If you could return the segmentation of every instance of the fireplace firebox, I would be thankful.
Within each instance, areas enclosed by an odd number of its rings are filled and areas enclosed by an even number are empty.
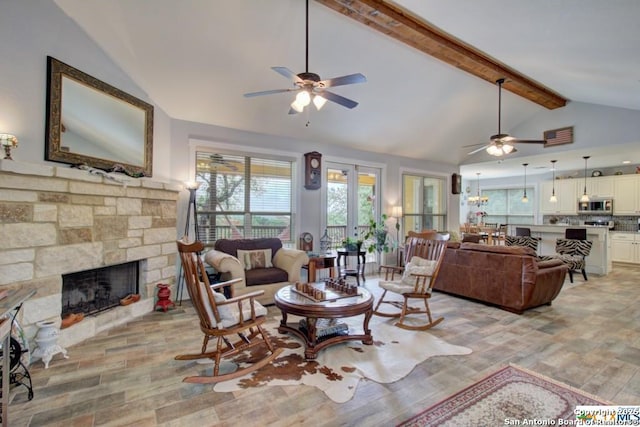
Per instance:
[[[71,313],[94,314],[111,308],[120,305],[120,300],[128,295],[138,293],[139,281],[139,261],[125,263],[63,275],[62,298],[62,318]]]

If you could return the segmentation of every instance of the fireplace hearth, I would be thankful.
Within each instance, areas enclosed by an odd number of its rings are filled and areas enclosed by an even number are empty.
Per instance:
[[[120,300],[131,294],[138,294],[139,262],[135,261],[127,263],[110,266],[63,275],[62,298],[62,317],[72,313],[76,314],[81,313],[88,315],[98,313],[120,305]]]

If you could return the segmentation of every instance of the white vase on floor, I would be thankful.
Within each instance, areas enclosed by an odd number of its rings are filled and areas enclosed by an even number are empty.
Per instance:
[[[35,358],[41,358],[45,365],[46,370],[48,367],[49,363],[55,354],[62,353],[64,358],[68,358],[67,351],[56,343],[60,334],[59,329],[55,322],[51,321],[42,321],[35,324],[39,327],[39,329],[35,337],[36,347],[32,355]]]

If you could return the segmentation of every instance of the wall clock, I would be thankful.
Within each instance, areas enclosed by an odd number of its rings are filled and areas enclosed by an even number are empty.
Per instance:
[[[453,173],[452,176],[452,194],[460,194],[461,192],[461,175],[457,174],[458,173]]]
[[[307,189],[319,189],[321,185],[321,162],[322,154],[318,152],[314,151],[313,152],[305,153],[305,174],[304,187]]]
[[[304,251],[309,252],[313,251],[313,238],[312,234],[307,232],[303,232],[300,236],[300,249]]]

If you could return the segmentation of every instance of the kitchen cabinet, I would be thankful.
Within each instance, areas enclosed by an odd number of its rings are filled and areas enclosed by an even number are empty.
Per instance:
[[[586,185],[587,195],[591,198],[611,198],[614,194],[614,176],[609,176],[607,177],[592,177],[586,179]],[[584,194],[585,184],[585,179],[576,180],[576,198],[578,198]]]
[[[569,215],[577,215],[577,205],[576,180],[573,179],[555,180],[555,193],[558,201],[555,203],[550,202],[549,199],[552,193],[553,185],[553,181],[546,181],[541,183],[540,206],[540,210],[542,214]]]
[[[614,177],[614,191],[613,214],[616,215],[635,215],[640,214],[640,175],[622,175]]]
[[[615,233],[611,233],[612,261],[619,262],[633,263],[640,264],[640,233],[621,233],[617,232]]]

